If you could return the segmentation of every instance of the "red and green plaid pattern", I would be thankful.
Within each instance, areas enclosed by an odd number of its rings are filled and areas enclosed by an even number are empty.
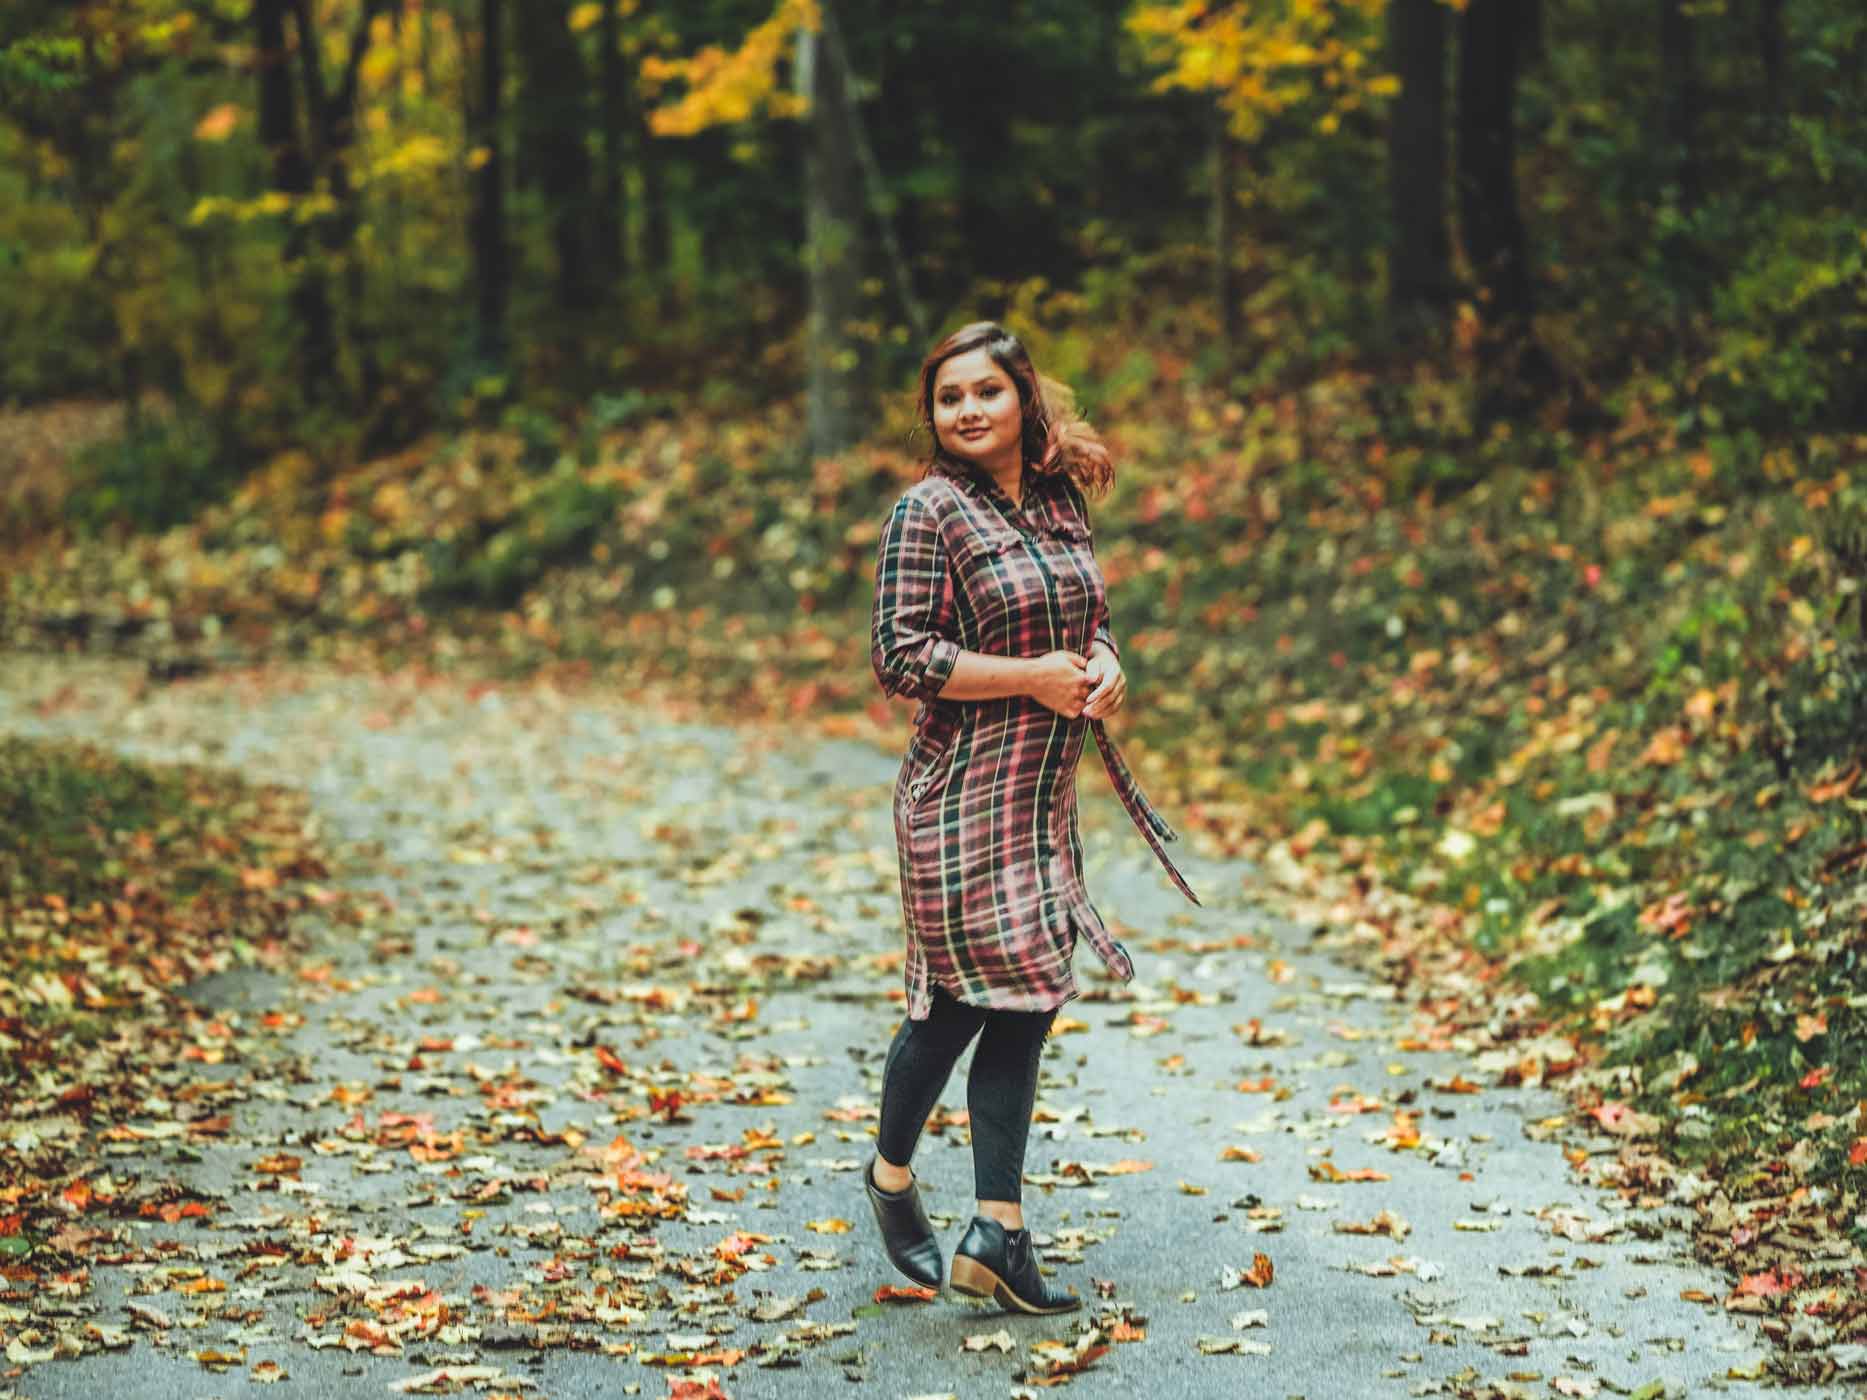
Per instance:
[[[950,702],[937,697],[961,649],[999,656],[1035,657],[1060,648],[1086,653],[1098,638],[1113,649],[1103,577],[1095,560],[1084,498],[1068,477],[1027,472],[1023,503],[1016,507],[987,475],[943,459],[896,503],[879,541],[871,661],[884,691],[922,701],[893,795],[907,942],[906,981],[910,1017],[925,1018],[936,985],[965,1003],[1014,1010],[1051,1010],[1076,994],[1070,958],[1079,930],[1117,978],[1133,978],[1132,959],[1107,930],[1083,887],[1075,778],[1086,735],[1093,730],[1115,791],[1178,889],[1198,901],[1161,846],[1176,835],[1146,800],[1100,721],[1068,720],[1029,698]]]

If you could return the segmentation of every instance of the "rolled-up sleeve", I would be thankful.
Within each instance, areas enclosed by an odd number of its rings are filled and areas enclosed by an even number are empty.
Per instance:
[[[930,701],[937,696],[954,667],[961,649],[958,643],[940,632],[940,620],[950,609],[950,586],[937,523],[926,505],[910,496],[900,499],[884,528],[878,549],[870,660],[884,693]]]

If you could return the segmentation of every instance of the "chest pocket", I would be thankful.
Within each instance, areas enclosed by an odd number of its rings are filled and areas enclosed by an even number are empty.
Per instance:
[[[1043,597],[1044,578],[1023,535],[1008,527],[967,531],[951,549],[953,577],[964,614],[968,616],[984,651],[998,651],[1003,648],[998,639],[1008,623],[1029,608],[1033,599]]]
[[[953,546],[952,554],[955,564],[963,570],[988,563],[992,560],[1021,550],[1025,540],[1017,531],[1007,527],[966,531]]]

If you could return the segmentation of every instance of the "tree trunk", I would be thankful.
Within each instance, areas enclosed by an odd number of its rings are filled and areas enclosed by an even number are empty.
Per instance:
[[[382,378],[371,338],[361,326],[365,296],[365,267],[354,246],[361,221],[347,164],[356,134],[356,112],[362,62],[368,49],[371,26],[389,0],[363,0],[354,25],[345,64],[334,93],[326,85],[321,54],[323,49],[311,0],[291,0],[291,14],[295,25],[314,180],[321,176],[332,203],[334,212],[312,221],[312,231],[327,257],[342,267],[352,328],[351,342],[362,372],[363,398],[374,399]],[[337,369],[333,358],[329,378],[334,381]]]
[[[853,69],[831,0],[824,0],[822,7],[823,39],[826,46],[834,51],[834,61],[842,79],[839,85],[842,99],[835,118],[846,124],[846,133],[867,190],[869,211],[875,219],[881,244],[902,309],[917,343],[926,343],[931,327],[914,288],[912,271],[894,229],[895,204],[871,146],[853,92]]]
[[[1758,49],[1764,75],[1766,112],[1772,119],[1781,119],[1784,110],[1785,46],[1783,27],[1784,0],[1758,0],[1756,33]]]
[[[662,151],[647,121],[647,109],[638,102],[634,104],[642,191],[641,239],[639,268],[647,273],[660,288],[659,300],[664,309],[672,309],[672,267],[673,245],[672,216]]]
[[[615,3],[605,3],[599,30],[599,71],[601,115],[601,148],[593,226],[595,246],[591,267],[601,283],[599,298],[607,304],[614,301],[627,274],[627,255],[624,240],[626,194],[624,180],[629,98],[627,88],[628,78],[622,59],[620,26]]]
[[[1388,62],[1402,86],[1389,111],[1388,170],[1393,243],[1389,265],[1389,305],[1398,335],[1407,342],[1431,333],[1441,322],[1451,297],[1452,283],[1447,222],[1446,11],[1440,0],[1390,0],[1387,18]]]
[[[805,142],[806,263],[809,285],[807,332],[807,431],[812,455],[832,454],[853,445],[862,434],[861,396],[863,355],[850,339],[849,328],[859,312],[862,208],[857,164],[844,113],[845,77],[835,46],[820,42],[817,33],[799,30],[796,79],[811,108]]]
[[[1234,260],[1236,143],[1231,134],[1229,115],[1219,103],[1210,103],[1211,203],[1209,213],[1209,233],[1212,246],[1212,287],[1222,375],[1228,380],[1238,364],[1239,298]]]
[[[270,187],[298,199],[312,192],[312,169],[299,127],[285,35],[286,0],[256,0],[253,7],[258,81],[258,135],[268,154]],[[287,297],[292,323],[294,371],[307,399],[315,403],[326,398],[335,378],[337,353],[335,328],[321,261],[313,249],[308,223],[292,217],[286,221],[284,258],[291,289]]]
[[[1514,417],[1526,412],[1555,383],[1555,367],[1536,340],[1532,323],[1534,300],[1524,223],[1520,214],[1515,164],[1515,101],[1519,7],[1516,0],[1470,0],[1461,22],[1457,111],[1459,208],[1464,249],[1478,283],[1482,327],[1480,416],[1486,419]]]
[[[511,273],[504,204],[500,130],[504,12],[503,0],[480,0],[478,83],[469,103],[468,122],[471,149],[481,156],[473,175],[468,235],[473,257],[475,289],[475,347],[478,360],[487,368],[503,367],[507,353],[507,314]]]
[[[1484,299],[1486,319],[1500,325],[1527,320],[1533,309],[1524,227],[1519,209],[1515,167],[1516,14],[1514,0],[1472,0],[1462,19],[1457,117],[1460,212],[1464,245]]]
[[[576,313],[590,306],[590,262],[586,236],[590,229],[592,172],[585,140],[589,127],[588,81],[582,55],[568,28],[564,0],[534,0],[524,8],[516,27],[518,56],[523,69],[523,96],[518,111],[518,147],[525,175],[542,191],[551,231],[556,265],[556,295],[560,312]]]
[[[1685,11],[1684,0],[1659,0],[1661,65],[1664,90],[1664,112],[1661,127],[1665,139],[1681,212],[1689,216],[1698,209],[1702,196],[1699,162],[1697,156],[1697,129],[1700,101],[1697,79],[1693,21]]]

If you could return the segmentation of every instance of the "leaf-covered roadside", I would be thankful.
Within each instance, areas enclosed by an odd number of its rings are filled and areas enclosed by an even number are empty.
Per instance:
[[[84,744],[0,737],[0,1053],[0,1109],[11,1122],[54,1111],[83,1118],[121,1114],[136,1101],[135,1084],[121,1066],[212,1061],[214,1022],[181,994],[198,978],[242,966],[278,966],[292,946],[292,916],[309,902],[334,899],[313,882],[326,876],[302,800],[283,789],[252,785],[219,770],[146,766]],[[20,1208],[33,1193],[30,1183],[8,1181],[0,1214],[0,1251],[22,1246]]]

